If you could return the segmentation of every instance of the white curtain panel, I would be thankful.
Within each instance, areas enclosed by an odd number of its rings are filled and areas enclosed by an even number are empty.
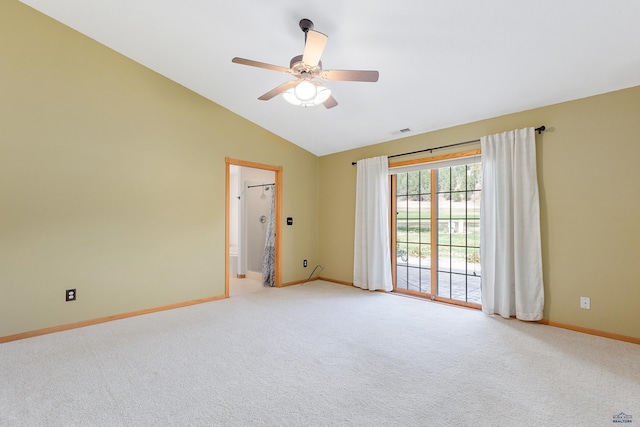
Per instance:
[[[388,160],[387,156],[376,157],[357,161],[356,215],[355,222],[354,260],[354,285],[363,289],[391,291],[393,289],[392,282],[388,210],[389,210],[389,187]]]
[[[499,315],[506,318],[514,315],[521,320],[533,321],[542,319],[544,300],[540,230],[540,214],[536,167],[535,135],[533,127],[481,138],[482,163],[481,236],[482,305],[484,313]]]

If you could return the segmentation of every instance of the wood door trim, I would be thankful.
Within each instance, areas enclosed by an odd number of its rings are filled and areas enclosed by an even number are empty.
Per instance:
[[[402,161],[389,164],[389,168],[412,165],[417,164],[428,163],[438,161],[448,160],[457,158],[466,157],[477,155],[481,154],[481,149],[476,149],[460,152],[447,154],[436,156],[424,158]]]
[[[229,225],[230,191],[229,187],[230,183],[230,166],[232,165],[257,169],[268,170],[275,172],[275,185],[276,189],[275,194],[276,199],[275,236],[275,287],[282,287],[282,237],[282,201],[283,197],[282,190],[282,177],[283,167],[229,158],[225,158],[226,167],[225,206],[225,297],[229,297],[229,277],[230,273],[229,258],[229,243],[230,239],[229,232]]]

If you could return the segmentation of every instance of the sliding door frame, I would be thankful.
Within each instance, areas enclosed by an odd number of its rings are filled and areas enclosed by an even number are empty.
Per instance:
[[[393,219],[390,222],[392,265],[392,278],[394,291],[400,293],[407,294],[419,297],[426,297],[436,301],[477,309],[481,309],[480,305],[452,299],[437,296],[438,261],[438,249],[437,251],[438,227],[437,221],[438,215],[438,209],[431,209],[430,228],[430,254],[431,270],[430,272],[431,292],[427,294],[407,289],[400,289],[396,287],[397,267],[397,188],[396,175],[391,173],[390,178],[391,192],[390,213],[389,218]],[[437,168],[431,168],[427,165],[430,163],[480,155],[481,149],[475,149],[466,151],[425,158],[411,160],[389,164],[389,168],[404,166],[419,165],[425,164],[425,170],[429,169],[431,182],[430,191],[431,203],[437,203]]]

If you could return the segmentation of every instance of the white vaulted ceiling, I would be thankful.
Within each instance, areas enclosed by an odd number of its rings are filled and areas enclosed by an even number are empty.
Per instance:
[[[466,1],[434,0],[328,0],[322,1],[276,0],[266,1],[232,0],[25,0],[21,1],[316,155],[324,155],[487,118],[639,85],[640,77],[640,2],[636,0],[488,0]],[[330,36],[321,60],[325,69],[379,70],[380,76],[378,83],[346,82],[324,82],[339,103],[336,108],[315,107],[305,109],[288,104],[279,96],[269,101],[259,101],[257,97],[291,78],[285,74],[231,63],[235,56],[287,67],[291,58],[302,53],[305,38],[297,23],[304,17],[313,20],[316,30]],[[399,129],[411,128],[410,132],[400,135]]]

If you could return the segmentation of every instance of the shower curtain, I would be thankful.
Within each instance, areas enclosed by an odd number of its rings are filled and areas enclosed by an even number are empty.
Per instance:
[[[271,191],[270,198],[270,210],[267,223],[266,235],[262,269],[262,278],[264,286],[275,286],[275,186],[270,186]]]

